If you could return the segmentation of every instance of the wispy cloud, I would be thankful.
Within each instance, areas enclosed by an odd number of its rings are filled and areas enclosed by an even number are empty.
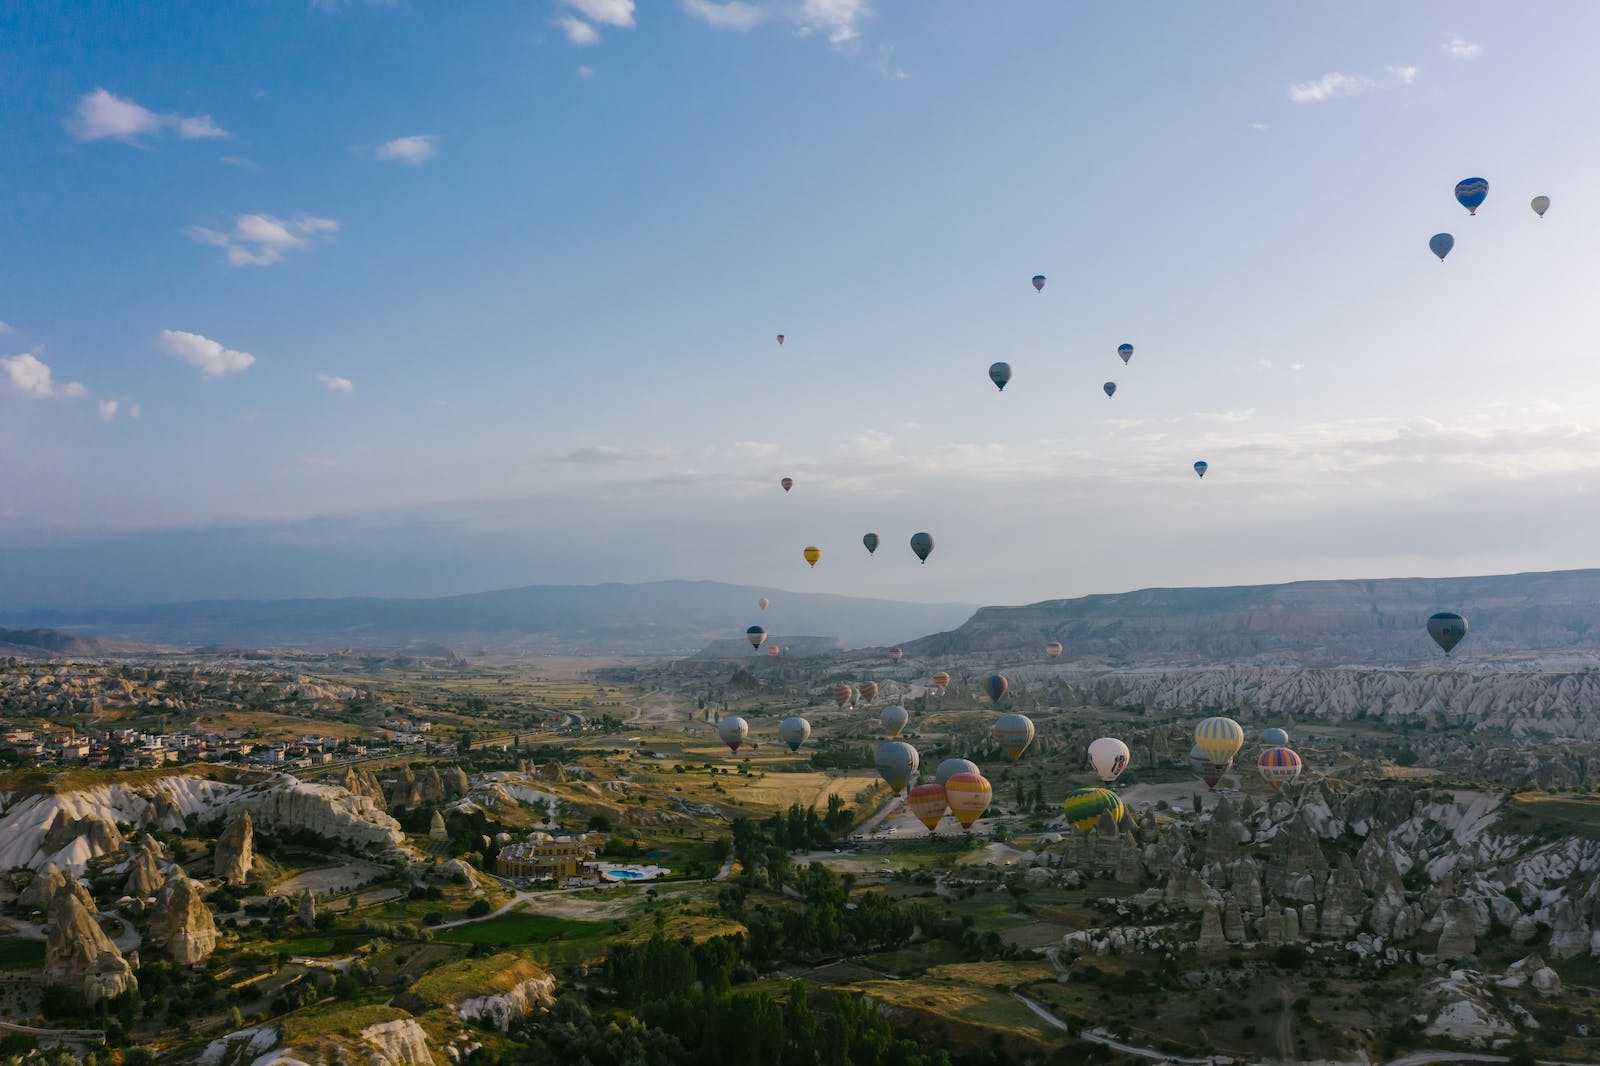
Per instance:
[[[635,0],[560,0],[562,5],[576,11],[592,22],[623,28],[633,27],[634,23]]]
[[[12,333],[13,329],[9,324],[3,321],[0,321],[0,335]]]
[[[582,20],[569,16],[562,16],[557,20],[559,25],[573,44],[582,47],[598,44],[602,38],[592,25]]]
[[[103,88],[97,88],[81,97],[63,123],[71,135],[81,141],[114,139],[137,144],[141,138],[172,132],[182,139],[206,139],[230,136],[227,131],[216,125],[209,115],[189,116],[156,113],[127,98],[119,97]]]
[[[99,401],[98,406],[98,412],[102,421],[109,423],[115,419],[121,403],[115,399]]]
[[[254,364],[256,357],[244,352],[227,348],[218,342],[199,334],[174,330],[164,330],[157,338],[157,345],[168,353],[200,369],[205,377],[221,377],[227,374],[241,372]]]
[[[589,80],[593,78],[595,74],[595,70],[591,67],[587,66],[579,66],[577,70],[579,77],[584,80]]]
[[[742,0],[727,0],[723,3],[712,0],[682,0],[682,6],[689,15],[716,29],[744,32],[751,29],[763,21],[766,16],[762,8]]]
[[[1377,88],[1377,84],[1371,78],[1331,72],[1314,81],[1299,83],[1291,86],[1288,91],[1291,101],[1297,103],[1321,102],[1331,99],[1361,95]]]
[[[876,68],[881,76],[886,80],[895,81],[908,79],[911,75],[894,63],[893,57],[894,49],[892,45],[880,45],[877,50],[877,57]]]
[[[1481,45],[1469,41],[1458,35],[1455,35],[1446,40],[1442,47],[1444,52],[1451,57],[1456,59],[1467,60],[1478,58],[1484,53]]]
[[[891,435],[877,430],[865,429],[854,434],[845,441],[847,447],[860,451],[886,452],[892,448],[894,439]]]
[[[604,445],[598,445],[573,450],[559,457],[558,461],[568,463],[589,465],[638,463],[658,461],[667,457],[667,453],[661,449],[633,449]]]
[[[1390,74],[1402,84],[1408,85],[1414,82],[1419,72],[1419,68],[1414,65],[1389,67]]]
[[[777,454],[780,449],[780,445],[771,442],[749,441],[738,441],[733,446],[733,452],[736,456],[754,458],[768,457]]]
[[[228,263],[235,266],[268,265],[281,261],[289,251],[308,248],[317,240],[329,237],[339,229],[337,221],[303,215],[287,220],[264,214],[240,214],[231,232],[222,232],[203,227],[194,227],[186,232],[192,241],[224,248]]]
[[[226,165],[253,172],[260,170],[259,166],[252,160],[246,157],[234,155],[221,156],[219,161]]]
[[[315,375],[315,379],[327,390],[338,393],[351,393],[353,389],[353,382],[347,378],[319,372]]]
[[[830,44],[836,47],[842,47],[853,44],[860,39],[860,23],[873,13],[869,0],[803,0],[799,17],[803,33],[816,32],[825,34]]]
[[[418,165],[435,157],[438,153],[438,138],[433,135],[412,135],[394,139],[384,143],[375,150],[375,157],[380,160],[401,162],[410,165]]]
[[[34,399],[56,398],[73,399],[86,395],[87,389],[79,382],[70,382],[59,387],[54,383],[52,369],[37,356],[38,348],[34,351],[0,358],[0,366],[11,389],[24,396]]]

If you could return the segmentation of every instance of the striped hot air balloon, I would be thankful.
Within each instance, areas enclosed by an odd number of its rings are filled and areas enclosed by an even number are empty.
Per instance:
[[[1194,741],[1212,761],[1223,764],[1230,763],[1243,745],[1244,733],[1239,723],[1228,717],[1212,717],[1204,720],[1195,728]]]
[[[810,567],[814,568],[817,562],[820,560],[822,553],[820,547],[814,546],[808,546],[803,549],[803,557]]]
[[[964,758],[953,757],[943,760],[937,767],[935,777],[936,782],[943,787],[951,777],[958,773],[965,773],[980,774],[979,767],[974,763]]]
[[[832,691],[832,695],[836,703],[840,708],[844,708],[850,701],[853,695],[853,691],[849,685],[841,683],[835,686]]]
[[[906,805],[930,833],[934,831],[948,809],[946,791],[943,784],[929,783],[912,787],[907,794]]]
[[[1283,785],[1291,783],[1300,775],[1302,768],[1302,760],[1296,752],[1286,747],[1279,746],[1264,750],[1258,758],[1258,768],[1264,780],[1275,790],[1279,790]]]
[[[1014,762],[1019,759],[1031,743],[1035,734],[1034,724],[1027,716],[1016,713],[1007,713],[997,720],[991,729],[1009,758]]]
[[[780,724],[779,729],[780,737],[790,748],[791,752],[797,752],[809,737],[811,732],[811,726],[805,718],[798,716],[792,716],[784,719]]]
[[[1075,827],[1086,831],[1092,829],[1103,815],[1109,814],[1114,822],[1120,822],[1124,811],[1122,801],[1113,791],[1103,788],[1083,788],[1068,793],[1063,802],[1063,807],[1068,819]]]
[[[1214,789],[1221,779],[1231,768],[1231,762],[1216,762],[1197,744],[1192,747],[1189,758],[1191,769],[1210,789]]]
[[[717,726],[718,733],[721,740],[735,753],[748,735],[748,723],[741,717],[728,717],[720,720]]]
[[[859,688],[859,693],[863,703],[870,703],[874,701],[879,692],[879,687],[877,683],[871,680],[862,682]]]
[[[992,799],[992,788],[989,781],[980,774],[964,772],[951,776],[945,784],[945,793],[950,809],[964,830],[968,830],[986,811]]]
[[[932,684],[942,691],[951,682],[951,675],[945,671],[938,671],[932,675],[931,680]]]
[[[985,691],[994,703],[998,704],[1004,697],[1009,687],[1008,680],[1002,675],[997,673],[989,676],[985,681],[984,685]]]
[[[1048,656],[1052,659],[1058,658],[1064,652],[1064,647],[1062,643],[1058,641],[1051,641],[1046,644],[1045,649]]]

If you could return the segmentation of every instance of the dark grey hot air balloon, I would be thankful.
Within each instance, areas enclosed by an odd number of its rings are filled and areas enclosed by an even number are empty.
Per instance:
[[[930,534],[925,532],[919,532],[910,537],[910,547],[924,565],[926,560],[934,548],[934,540]]]
[[[967,759],[954,757],[943,760],[936,768],[935,781],[942,786],[954,775],[960,773],[971,773],[976,774],[980,772],[976,764]]]
[[[878,534],[870,532],[864,535],[862,539],[864,545],[870,554],[874,554],[879,543],[879,538]]]
[[[1002,392],[1007,384],[1011,379],[1013,371],[1007,362],[994,362],[990,367],[988,372],[991,380]]]
[[[874,759],[876,770],[893,791],[900,792],[915,776],[919,766],[919,754],[915,748],[903,741],[891,740],[880,744],[876,750]]]
[[[757,625],[747,628],[747,638],[755,650],[759,651],[760,647],[766,638],[767,634],[763,627]]]
[[[1427,633],[1443,650],[1448,656],[1456,645],[1465,637],[1468,627],[1467,621],[1458,614],[1450,612],[1440,612],[1432,615],[1427,622]]]
[[[1107,381],[1103,386],[1103,390],[1108,397],[1113,397],[1117,389],[1117,386],[1115,382]]]

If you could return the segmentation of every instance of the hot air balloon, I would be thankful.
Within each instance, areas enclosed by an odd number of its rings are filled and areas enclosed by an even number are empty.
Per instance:
[[[791,716],[786,718],[780,723],[779,730],[780,737],[789,747],[792,752],[798,751],[810,736],[811,726],[807,719],[799,716]]]
[[[1109,783],[1115,780],[1129,764],[1131,754],[1126,744],[1119,739],[1108,737],[1101,737],[1092,742],[1088,747],[1088,756],[1095,771],[1103,782]]]
[[[931,535],[925,532],[919,532],[910,537],[910,547],[923,564],[934,549],[934,541]]]
[[[741,717],[722,718],[717,725],[718,736],[735,753],[748,735],[748,723]]]
[[[938,671],[932,675],[931,680],[932,684],[942,691],[950,682],[951,678],[948,672],[942,671]]]
[[[1032,284],[1036,291],[1042,291],[1046,283],[1046,277],[1041,274],[1032,277]]]
[[[992,788],[988,780],[977,772],[963,772],[952,775],[945,783],[946,798],[952,812],[964,830],[968,830],[986,811],[992,799]]]
[[[1191,750],[1189,758],[1191,769],[1207,784],[1208,788],[1214,789],[1223,776],[1231,769],[1231,759],[1227,762],[1218,762],[1212,759],[1199,744],[1195,744]]]
[[[777,341],[780,345],[784,344],[785,340],[785,334],[777,334],[776,337]]]
[[[906,805],[930,833],[935,831],[937,826],[942,819],[948,807],[944,785],[930,783],[915,786],[907,792]]]
[[[1109,815],[1113,822],[1120,822],[1124,811],[1122,800],[1113,792],[1104,788],[1084,788],[1069,792],[1064,799],[1063,808],[1068,819],[1076,828],[1087,831],[1093,828],[1102,816]]]
[[[909,744],[899,740],[891,740],[878,745],[874,758],[876,770],[893,791],[900,792],[915,776],[919,766],[919,756],[917,750]]]
[[[1012,370],[1007,362],[994,362],[990,367],[988,372],[991,380],[1002,393],[1012,376]]]
[[[1301,774],[1302,764],[1300,756],[1288,747],[1279,746],[1264,750],[1258,758],[1258,768],[1264,780],[1275,790],[1279,790],[1284,785],[1292,782]]]
[[[1289,735],[1284,729],[1277,727],[1270,727],[1261,731],[1258,740],[1263,747],[1287,746],[1289,742]]]
[[[1117,353],[1121,358],[1125,365],[1130,361],[1134,353],[1134,348],[1131,344],[1126,343],[1119,345]]]
[[[756,601],[760,609],[764,611],[770,603],[769,599],[765,597],[761,597]]]
[[[1490,187],[1486,179],[1480,177],[1466,178],[1455,186],[1455,198],[1468,210],[1470,215],[1475,215],[1477,209],[1485,200]]]
[[[870,703],[874,701],[879,691],[879,687],[877,683],[869,680],[861,684],[859,688],[859,694],[863,703]]]
[[[997,673],[987,678],[984,685],[986,692],[994,703],[999,703],[1006,693],[1009,686],[1008,681],[1004,676]]]
[[[1442,263],[1454,246],[1454,237],[1448,233],[1437,233],[1428,242],[1429,247]]]
[[[1430,636],[1444,651],[1447,657],[1467,633],[1468,622],[1458,614],[1450,612],[1441,612],[1433,615],[1427,620],[1427,631]]]
[[[769,644],[767,647],[766,654],[770,657],[777,657],[780,653],[779,647],[775,644]]]
[[[1014,762],[1020,758],[1030,744],[1035,734],[1034,724],[1028,717],[1017,713],[1009,713],[1001,716],[994,724],[992,730],[1008,757]]]
[[[1116,383],[1112,381],[1109,381],[1103,384],[1103,390],[1108,397],[1113,397],[1117,389]]]
[[[1533,198],[1530,205],[1537,215],[1542,218],[1550,206],[1551,201],[1548,196],[1541,195]]]
[[[814,567],[822,554],[820,547],[814,546],[807,546],[803,551],[803,557],[810,567]]]
[[[754,650],[759,651],[761,645],[765,640],[767,635],[765,630],[758,625],[747,628],[747,638],[751,644]]]
[[[943,787],[953,775],[960,773],[969,773],[976,774],[980,773],[979,767],[968,759],[952,757],[942,761],[937,768],[935,776],[935,781]]]
[[[844,707],[850,702],[853,692],[850,686],[842,683],[835,685],[832,691],[832,695],[836,703],[840,708]]]
[[[863,536],[862,541],[870,554],[874,554],[879,543],[879,536],[875,533],[869,532]]]
[[[1203,461],[1197,461],[1193,464],[1193,468],[1199,478],[1203,479],[1208,469],[1208,462]]]
[[[794,478],[786,476],[780,479],[780,485],[786,493],[790,491],[794,484]]]
[[[904,657],[904,652],[902,648],[898,647],[890,648],[889,655],[892,662],[898,663]]]
[[[880,713],[880,725],[891,738],[898,737],[909,720],[909,714],[903,706],[895,705],[888,705]]]
[[[1052,641],[1046,644],[1045,649],[1048,656],[1052,659],[1058,658],[1064,652],[1064,646],[1058,641]]]
[[[1199,723],[1194,732],[1194,740],[1214,762],[1229,764],[1242,746],[1244,738],[1243,728],[1235,721],[1226,717],[1210,717]]]

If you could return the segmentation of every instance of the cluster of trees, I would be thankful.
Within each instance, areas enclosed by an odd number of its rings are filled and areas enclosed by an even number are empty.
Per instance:
[[[825,745],[812,752],[810,760],[812,767],[819,769],[871,769],[875,767],[874,754],[872,747],[865,745]]]

